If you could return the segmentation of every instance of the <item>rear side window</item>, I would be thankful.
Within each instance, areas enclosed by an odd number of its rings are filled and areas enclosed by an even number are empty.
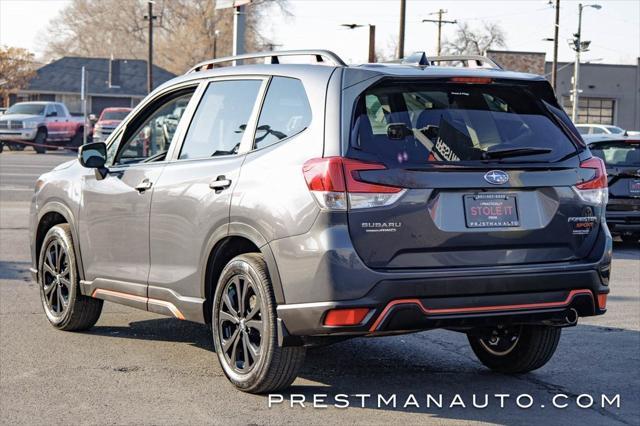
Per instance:
[[[201,99],[187,133],[178,159],[194,159],[236,154],[238,150],[248,122],[255,104],[262,80],[229,80],[210,83]]]
[[[633,143],[622,141],[614,141],[610,142],[590,144],[590,150],[592,154],[602,159],[607,166],[627,166],[640,167],[640,141]]]
[[[266,147],[299,133],[309,126],[311,119],[311,111],[305,90],[300,80],[292,78],[274,77],[270,83],[261,113],[256,131],[255,142],[255,149]]]
[[[554,120],[553,116],[535,95],[525,87],[497,84],[480,85],[442,83],[438,84],[387,84],[370,88],[361,95],[356,106],[349,149],[372,155],[387,165],[447,162],[470,162],[499,158],[504,162],[549,162],[558,161],[577,152],[577,148]]]

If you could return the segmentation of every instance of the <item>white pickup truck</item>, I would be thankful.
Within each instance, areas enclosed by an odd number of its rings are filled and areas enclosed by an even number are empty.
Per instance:
[[[70,146],[76,147],[82,144],[85,123],[83,117],[72,116],[64,104],[57,102],[23,102],[12,105],[0,118],[0,153],[5,144],[11,149],[21,150],[26,145],[32,145],[37,153],[43,153],[47,151],[45,145]],[[20,142],[28,142],[26,144]]]

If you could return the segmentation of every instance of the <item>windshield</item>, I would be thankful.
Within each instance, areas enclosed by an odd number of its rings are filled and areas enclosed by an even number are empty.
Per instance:
[[[11,107],[7,110],[5,114],[17,114],[38,115],[44,115],[45,105],[41,104],[28,104],[24,103],[22,104],[16,104]]]
[[[590,150],[593,155],[602,159],[607,166],[631,166],[636,167],[640,166],[640,140],[636,143],[632,143],[624,141],[611,141],[613,142],[595,143],[590,145]]]
[[[578,152],[576,147],[554,120],[541,101],[525,87],[495,84],[496,85],[442,84],[389,84],[371,88],[362,94],[356,106],[351,138],[350,149],[372,154],[387,165],[428,163],[481,161],[490,158],[501,161],[551,162],[560,160]],[[499,151],[510,152],[507,160]]]
[[[122,121],[128,115],[129,111],[104,111],[100,119],[102,121],[113,120],[118,121]]]

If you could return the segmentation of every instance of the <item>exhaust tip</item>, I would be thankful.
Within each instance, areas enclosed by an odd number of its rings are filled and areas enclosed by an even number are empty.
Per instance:
[[[578,318],[579,316],[577,311],[573,308],[572,308],[565,314],[565,319],[568,325],[574,325],[578,322]]]

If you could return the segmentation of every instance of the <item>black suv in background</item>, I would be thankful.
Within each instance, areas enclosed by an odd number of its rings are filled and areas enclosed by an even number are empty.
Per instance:
[[[540,76],[505,71],[484,57],[410,57],[399,63],[349,66],[329,51],[290,51],[248,55],[205,62],[157,89],[136,107],[105,141],[81,146],[78,160],[64,164],[37,180],[30,220],[33,272],[38,279],[43,307],[51,324],[62,330],[88,329],[99,319],[103,299],[210,325],[216,353],[225,375],[239,388],[248,392],[268,392],[286,387],[295,379],[307,347],[358,336],[381,336],[440,328],[465,333],[475,354],[488,368],[505,373],[522,373],[542,367],[556,351],[562,327],[576,325],[578,318],[605,313],[611,258],[611,238],[604,219],[608,184],[603,161],[592,154],[556,100],[549,83]],[[222,67],[223,62],[262,58],[267,64]],[[280,58],[311,57],[315,64],[281,64]],[[168,120],[175,120],[170,133],[159,131]],[[174,113],[177,106],[185,106],[178,118]]]
[[[640,136],[610,135],[583,135],[593,155],[602,159],[605,163],[608,177],[609,197],[606,213],[607,224],[614,235],[619,235],[623,241],[638,242],[640,238]]]

